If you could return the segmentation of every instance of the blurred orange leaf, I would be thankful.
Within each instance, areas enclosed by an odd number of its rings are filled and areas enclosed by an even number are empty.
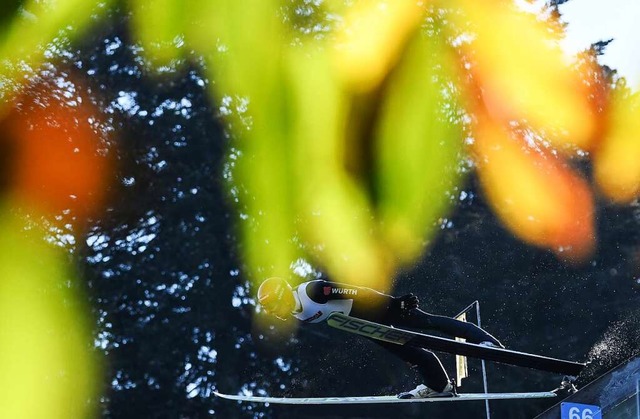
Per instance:
[[[478,124],[473,149],[476,155],[479,176],[490,203],[502,221],[520,238],[530,243],[551,249],[561,257],[569,260],[582,261],[590,255],[594,247],[594,205],[589,187],[585,180],[568,168],[564,162],[546,150],[527,145],[521,133],[509,132],[489,118],[481,118]]]
[[[7,137],[5,141],[11,142],[9,148],[15,153],[10,176],[10,187],[20,202],[45,213],[56,214],[69,209],[77,216],[82,217],[92,213],[101,205],[105,189],[106,174],[109,164],[108,157],[99,153],[100,138],[92,126],[96,121],[98,111],[85,102],[76,101],[71,105],[54,96],[43,88],[39,87],[28,91],[17,100],[21,109],[14,109],[6,118]]]

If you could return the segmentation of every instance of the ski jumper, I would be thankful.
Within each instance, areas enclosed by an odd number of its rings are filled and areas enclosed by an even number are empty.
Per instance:
[[[367,288],[321,280],[314,280],[301,284],[293,290],[296,301],[296,308],[292,315],[304,323],[317,323],[325,321],[330,314],[335,312],[391,326],[436,331],[450,336],[463,338],[472,343],[488,341],[501,345],[496,339],[484,330],[471,323],[460,321],[449,317],[430,314],[416,308],[404,311],[398,308],[398,298]],[[432,352],[425,349],[401,345],[369,339],[416,368],[429,388],[440,391],[448,384],[449,378],[438,357]]]

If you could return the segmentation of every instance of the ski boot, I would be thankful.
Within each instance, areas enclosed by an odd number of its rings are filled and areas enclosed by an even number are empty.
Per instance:
[[[565,397],[569,395],[573,394],[578,391],[577,387],[573,383],[577,378],[573,376],[564,376],[561,382],[559,387],[551,391],[561,397]]]
[[[449,382],[444,389],[440,392],[434,390],[430,388],[423,384],[418,385],[415,389],[405,392],[400,393],[397,397],[401,399],[423,398],[444,397],[456,397],[457,394],[455,386],[452,382]]]

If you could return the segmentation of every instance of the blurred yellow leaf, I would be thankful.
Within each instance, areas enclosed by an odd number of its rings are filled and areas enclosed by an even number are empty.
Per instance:
[[[419,25],[424,16],[424,4],[415,0],[375,0],[371,1],[358,1],[347,13],[343,26],[337,35],[333,61],[338,75],[350,89],[356,92],[367,92],[378,86],[391,68],[398,60],[407,41]]]
[[[68,284],[73,283],[71,272],[65,264],[65,256],[43,243],[41,238],[26,233],[23,225],[10,215],[8,209],[3,207],[0,228],[0,338],[0,364],[3,372],[0,376],[0,418],[49,418],[53,419],[86,418],[96,413],[90,401],[98,396],[99,368],[90,331],[91,317],[76,293]]]
[[[610,116],[608,129],[599,148],[594,151],[594,165],[596,181],[601,190],[610,198],[621,203],[630,202],[640,194],[640,94],[629,95],[620,89],[615,91],[610,104]]]
[[[457,0],[456,4],[465,12],[452,15],[460,28],[473,34],[473,42],[463,44],[464,50],[471,62],[471,70],[476,78],[486,107],[493,116],[504,121],[519,120],[528,122],[533,127],[545,133],[546,138],[561,148],[590,148],[596,121],[588,97],[588,89],[581,81],[579,74],[572,69],[566,61],[551,28],[531,14],[521,11],[511,2],[496,0],[477,1],[473,0]]]

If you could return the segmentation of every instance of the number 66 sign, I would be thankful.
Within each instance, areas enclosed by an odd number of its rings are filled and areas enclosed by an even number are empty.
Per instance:
[[[561,405],[561,419],[602,419],[601,410],[599,406],[574,403],[567,403],[563,402]]]

